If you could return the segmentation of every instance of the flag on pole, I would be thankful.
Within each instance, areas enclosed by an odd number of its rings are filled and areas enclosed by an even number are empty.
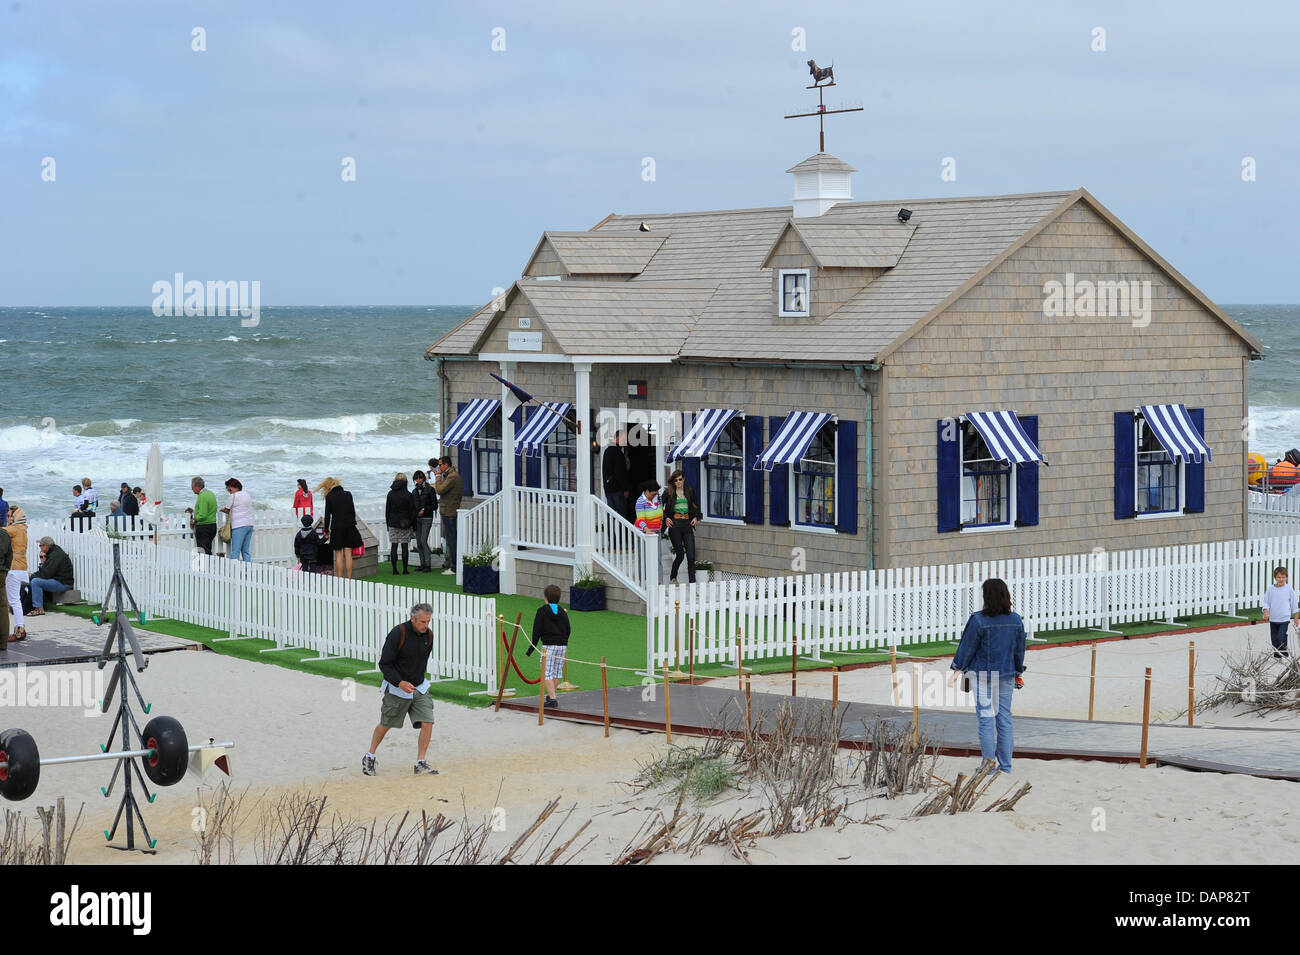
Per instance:
[[[509,381],[493,373],[488,373],[494,378],[506,386],[512,394],[513,401],[508,399],[506,404],[503,408],[503,413],[508,416],[513,414],[516,409],[527,402],[535,400],[531,395]]]

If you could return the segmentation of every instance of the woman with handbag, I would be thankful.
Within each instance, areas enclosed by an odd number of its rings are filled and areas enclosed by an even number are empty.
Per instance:
[[[385,517],[390,543],[390,566],[393,573],[397,574],[397,552],[400,544],[402,563],[401,574],[409,574],[409,545],[415,534],[416,515],[415,502],[408,488],[408,481],[405,473],[398,473],[393,481],[386,499]]]
[[[1011,706],[1013,690],[1024,686],[1020,676],[1025,670],[1024,659],[1026,636],[1022,618],[1011,610],[1011,598],[1006,582],[991,577],[983,582],[983,608],[969,618],[952,663],[948,685],[954,687],[959,671],[973,677],[978,723],[978,732],[983,760],[982,766],[994,766],[999,772],[1010,773],[1013,744]]]
[[[363,541],[357,527],[357,520],[352,495],[343,488],[338,480],[327,476],[315,490],[324,494],[325,505],[323,523],[326,540],[333,551],[335,576],[353,578],[354,548],[363,548]]]
[[[229,542],[229,556],[233,559],[240,559],[246,562],[251,562],[251,542],[253,531],[253,511],[250,497],[238,479],[232,477],[225,482],[225,487],[230,496],[227,506],[220,509],[227,515],[227,522],[220,532],[222,539]]]

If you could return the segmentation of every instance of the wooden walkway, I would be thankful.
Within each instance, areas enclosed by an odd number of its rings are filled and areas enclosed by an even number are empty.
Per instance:
[[[1149,728],[1148,761],[1163,765],[1300,781],[1300,730],[1198,727],[1154,725]],[[1141,724],[1015,716],[1015,758],[1065,758],[1127,762],[1140,760]],[[744,722],[745,703],[744,692],[715,685],[673,684],[671,689],[672,733],[703,736],[726,723],[734,728]],[[921,730],[937,740],[944,755],[979,755],[977,720],[972,710],[920,710]],[[664,731],[664,686],[658,685],[653,700],[644,700],[642,686],[611,688],[608,693],[611,725]],[[876,718],[911,724],[911,708],[842,701],[839,705],[844,714],[840,746],[860,746]],[[599,690],[561,694],[558,709],[546,710],[546,718],[602,723],[602,699]],[[753,718],[770,727],[770,713],[788,702],[804,713],[830,706],[826,699],[753,692],[750,705]],[[535,696],[503,700],[503,707],[535,714],[538,706]]]
[[[28,638],[19,642],[9,642],[7,650],[0,653],[0,669],[22,665],[35,666],[72,664],[98,661],[108,635],[108,626],[96,626],[93,622],[67,614],[56,612],[24,619]],[[137,626],[134,631],[145,654],[163,651],[185,649],[196,644],[192,641],[142,630]]]

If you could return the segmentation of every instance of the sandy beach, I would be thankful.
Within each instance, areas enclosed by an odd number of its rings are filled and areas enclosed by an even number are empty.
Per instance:
[[[234,782],[249,813],[238,832],[239,862],[252,863],[260,817],[283,794],[304,788],[328,796],[327,811],[368,821],[424,811],[479,823],[494,816],[500,824],[489,845],[512,843],[550,800],[559,797],[561,813],[575,806],[566,833],[591,820],[578,861],[598,864],[613,861],[643,825],[661,811],[671,814],[677,795],[666,791],[637,793],[627,785],[642,764],[667,751],[663,735],[615,729],[607,741],[600,727],[551,720],[540,729],[531,715],[439,704],[430,761],[442,771],[435,777],[413,777],[415,732],[392,732],[379,751],[379,776],[363,777],[358,765],[378,712],[378,690],[206,652],[176,651],[153,654],[140,683],[154,710],[180,719],[192,740],[234,739]],[[1290,862],[1300,839],[1292,782],[1098,762],[1016,759],[1013,776],[994,785],[991,795],[1028,781],[1033,787],[1012,812],[906,818],[923,796],[866,799],[859,783],[844,790],[852,820],[879,816],[873,824],[841,821],[836,827],[757,840],[748,861],[779,864],[866,863],[1071,862],[1084,864]],[[117,801],[98,795],[112,770],[102,763],[48,767],[34,798],[14,807],[32,810],[65,795],[71,810],[87,805],[71,851],[73,863],[152,865],[193,861],[196,842],[192,829],[201,787],[210,791],[222,779],[216,770],[165,789],[143,810],[159,852],[153,857],[107,851],[102,830],[110,826]],[[1098,718],[1128,720],[1140,715],[1143,666],[1152,665],[1157,677],[1154,709],[1169,721],[1186,697],[1187,635],[1103,644],[1099,651]],[[1030,651],[1027,688],[1016,695],[1016,713],[1051,716],[1086,716],[1088,647]],[[112,717],[86,716],[81,707],[11,707],[4,724],[32,731],[46,756],[95,752]],[[1197,633],[1198,685],[1209,689],[1223,654],[1266,642],[1262,626]],[[841,700],[890,701],[888,666],[842,673]],[[760,793],[733,791],[694,809],[724,817],[763,806]],[[1297,722],[1217,712],[1199,722],[1276,728]],[[800,673],[800,695],[829,695],[829,673]],[[972,759],[940,758],[936,773],[949,779],[975,767]],[[695,855],[696,862],[738,862],[719,847]],[[788,676],[757,679],[757,687],[789,690]],[[690,855],[663,853],[657,863],[690,862]],[[927,668],[947,668],[947,660],[928,663]]]

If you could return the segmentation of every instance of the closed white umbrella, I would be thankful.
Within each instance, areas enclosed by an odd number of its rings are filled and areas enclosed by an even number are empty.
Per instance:
[[[160,511],[163,493],[163,456],[157,442],[151,444],[147,460],[145,484],[146,500],[156,511]]]

